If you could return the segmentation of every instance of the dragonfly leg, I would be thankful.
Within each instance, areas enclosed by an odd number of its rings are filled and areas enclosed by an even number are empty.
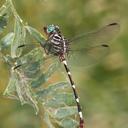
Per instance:
[[[12,70],[15,70],[22,66],[22,64],[17,65],[16,62],[15,64],[12,68]]]
[[[20,48],[27,46],[24,44],[20,45],[17,47]]]

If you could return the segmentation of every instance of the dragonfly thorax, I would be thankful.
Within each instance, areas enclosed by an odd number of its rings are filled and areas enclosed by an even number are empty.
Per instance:
[[[53,25],[49,25],[45,27],[44,26],[44,31],[46,34],[48,38],[46,42],[45,47],[44,47],[47,54],[52,54],[58,56],[64,55],[64,54],[68,53],[69,50],[68,45],[69,47],[68,43],[69,45],[68,41],[63,37],[65,36],[62,36],[60,30],[58,26],[51,24]]]
[[[45,49],[47,54],[52,54],[58,56],[64,55],[64,54],[68,53],[69,49],[68,40],[67,40],[62,36],[58,33],[54,33],[50,35],[46,42]]]

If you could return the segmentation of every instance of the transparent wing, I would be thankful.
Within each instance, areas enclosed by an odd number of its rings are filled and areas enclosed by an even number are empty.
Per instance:
[[[119,29],[120,27],[118,23],[113,23],[106,25],[106,26],[99,29],[99,30],[87,33],[83,33],[83,34],[77,36],[69,41],[70,43],[71,41],[71,46],[70,46],[72,50],[76,50],[80,49],[93,47],[99,45],[107,43],[109,44],[112,39],[116,36],[119,31]]]
[[[110,48],[109,46],[104,44],[105,45],[99,45],[92,47],[88,48],[84,49],[86,48],[80,50],[70,51],[72,52],[71,56],[69,53],[69,59],[68,57],[69,63],[71,66],[78,66],[78,68],[82,66],[84,66],[86,68],[90,66],[94,65],[100,61],[102,61],[102,58],[103,60],[105,56],[109,53],[110,49]]]
[[[70,40],[71,44],[70,46],[71,50],[71,55],[69,52],[69,63],[73,66],[87,66],[85,67],[95,64],[101,60],[108,54],[110,49],[109,46],[110,41],[113,39],[118,32],[120,27],[119,28],[119,24],[115,23],[113,23],[108,25],[98,30],[93,32],[80,35]]]

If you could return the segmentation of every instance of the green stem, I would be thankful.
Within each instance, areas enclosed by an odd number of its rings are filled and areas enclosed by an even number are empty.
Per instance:
[[[8,2],[10,6],[10,8],[13,14],[16,19],[17,20],[21,22],[23,25],[23,21],[18,14],[13,4],[12,0],[6,0],[7,4]]]

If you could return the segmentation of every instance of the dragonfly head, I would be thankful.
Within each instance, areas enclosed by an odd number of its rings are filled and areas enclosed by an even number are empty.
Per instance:
[[[50,35],[54,33],[60,33],[59,27],[55,25],[51,24],[53,25],[49,25],[45,27],[44,28],[44,32],[48,35]]]

